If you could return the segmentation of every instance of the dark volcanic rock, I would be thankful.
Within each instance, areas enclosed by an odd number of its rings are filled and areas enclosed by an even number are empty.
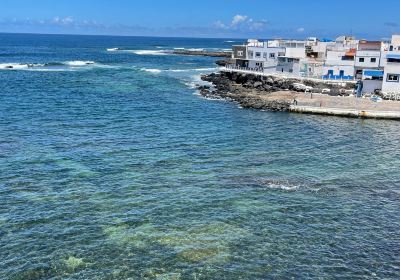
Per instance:
[[[219,66],[225,67],[226,65],[230,64],[230,61],[228,60],[216,60],[215,63],[216,64]]]
[[[243,108],[248,108],[268,110],[279,111],[285,111],[289,110],[290,102],[286,100],[278,100],[268,101],[263,97],[273,92],[288,90],[294,91],[293,83],[298,83],[301,81],[294,79],[287,79],[279,77],[269,76],[259,76],[251,74],[247,74],[232,72],[221,72],[217,73],[212,73],[208,75],[202,75],[202,80],[210,82],[214,85],[215,88],[204,86],[199,87],[200,94],[205,97],[215,99],[226,99],[238,102]],[[337,95],[346,88],[354,88],[354,85],[350,84],[346,84],[341,88],[335,85],[310,81],[302,81],[303,84],[313,87],[312,92],[322,92],[323,87],[331,89],[332,94]]]

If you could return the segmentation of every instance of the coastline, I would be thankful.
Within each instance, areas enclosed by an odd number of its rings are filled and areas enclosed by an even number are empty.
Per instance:
[[[199,86],[198,89],[203,97],[214,99],[222,99],[236,102],[243,108],[276,111],[285,111],[290,112],[358,118],[393,119],[400,119],[400,102],[384,100],[377,102],[373,101],[368,98],[356,98],[350,93],[354,91],[354,82],[331,83],[314,81],[312,80],[280,77],[272,75],[258,75],[225,71],[221,71],[218,73],[213,73],[200,77],[204,81],[210,82],[213,86]],[[299,83],[311,88],[308,92],[298,86]]]

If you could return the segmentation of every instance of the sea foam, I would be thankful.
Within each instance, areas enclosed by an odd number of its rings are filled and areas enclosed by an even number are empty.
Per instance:
[[[167,51],[165,50],[130,50],[127,52],[131,52],[138,55],[168,55]]]
[[[79,68],[89,66],[93,66],[97,64],[93,61],[81,61],[78,60],[74,61],[57,62],[39,63],[17,63],[13,62],[7,63],[0,63],[0,70],[10,70],[39,71],[71,71],[75,68]],[[100,67],[102,65],[97,65]]]
[[[139,70],[155,74],[158,74],[162,72],[162,70],[158,69],[150,69],[146,68],[142,68]]]
[[[81,67],[95,64],[95,62],[93,61],[81,61],[78,60],[74,61],[68,61],[64,63],[67,65],[73,67]]]

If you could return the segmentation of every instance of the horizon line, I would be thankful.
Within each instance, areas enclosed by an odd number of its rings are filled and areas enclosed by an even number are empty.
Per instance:
[[[103,37],[124,37],[147,38],[175,38],[180,39],[178,38],[197,39],[224,39],[247,40],[251,39],[266,40],[274,39],[293,40],[301,40],[305,38],[315,37],[317,38],[324,38],[324,37],[315,36],[297,37],[288,38],[280,37],[275,36],[275,37],[266,38],[258,37],[259,38],[251,37],[244,38],[236,37],[195,37],[177,36],[173,36],[153,35],[155,36],[147,35],[126,35],[118,34],[120,35],[102,34],[85,34],[63,33],[59,33],[25,32],[14,32],[0,31],[0,34],[8,34],[31,35],[52,35],[57,36],[61,35],[68,36],[91,36],[96,37],[94,36]],[[327,39],[335,39],[341,36],[352,36],[356,38],[358,37],[354,35],[346,35],[345,33],[332,38],[325,38]],[[383,41],[384,39],[390,40],[390,37],[381,37],[378,41]],[[364,40],[371,41],[371,39],[360,38],[359,40]],[[391,35],[400,35],[400,33],[395,32]]]

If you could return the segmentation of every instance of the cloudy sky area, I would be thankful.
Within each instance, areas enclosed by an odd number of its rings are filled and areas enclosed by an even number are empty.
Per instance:
[[[400,7],[400,0],[387,0],[380,3],[370,0],[350,1],[340,0],[323,2],[307,0],[297,1],[293,0],[281,1],[257,0],[204,0],[200,1],[176,0],[19,0],[2,0],[0,12],[0,32],[75,34],[164,36],[245,38],[251,37],[264,38],[282,37],[289,38],[301,38],[309,36],[328,37],[334,37],[343,34],[351,34],[368,39],[377,39],[389,37],[391,33],[400,33],[400,18],[398,14]]]

